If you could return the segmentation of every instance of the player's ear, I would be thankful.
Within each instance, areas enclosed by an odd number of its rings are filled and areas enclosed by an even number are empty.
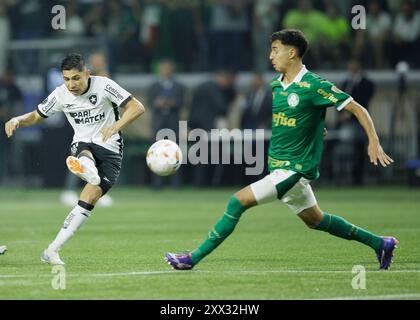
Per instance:
[[[86,77],[90,77],[90,73],[91,74],[89,69],[86,68],[84,72],[84,76]]]
[[[294,59],[297,55],[297,49],[293,47],[292,46],[289,50],[289,57],[290,59]]]

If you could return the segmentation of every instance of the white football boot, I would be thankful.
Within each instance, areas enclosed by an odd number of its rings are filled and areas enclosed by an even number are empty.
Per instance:
[[[7,250],[7,247],[5,246],[0,246],[0,255],[4,254]]]
[[[79,177],[83,180],[93,185],[99,185],[101,180],[98,174],[98,171],[92,161],[85,157],[77,158],[78,157],[69,156],[66,160],[67,167],[72,173]]]
[[[47,248],[43,253],[41,257],[41,261],[49,264],[56,265],[62,265],[66,264],[60,259],[58,252],[51,249]]]

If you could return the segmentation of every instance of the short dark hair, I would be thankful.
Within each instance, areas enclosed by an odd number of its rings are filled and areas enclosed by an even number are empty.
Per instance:
[[[297,47],[298,55],[302,59],[308,48],[309,44],[303,32],[299,30],[295,29],[284,29],[273,33],[271,37],[271,42],[278,40],[284,45],[287,45],[294,46],[296,49]]]
[[[84,59],[82,55],[77,53],[71,53],[66,56],[63,60],[61,66],[61,71],[68,70],[76,69],[79,71],[83,71],[85,68],[85,63]]]

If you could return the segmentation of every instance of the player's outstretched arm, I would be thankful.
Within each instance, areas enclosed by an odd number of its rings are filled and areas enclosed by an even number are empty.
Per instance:
[[[127,126],[140,116],[145,112],[145,108],[141,102],[134,98],[133,98],[125,105],[123,114],[120,120],[119,120],[113,125],[105,128],[101,131],[104,142],[105,141],[118,132]]]
[[[19,127],[27,127],[40,123],[44,118],[40,116],[36,110],[35,111],[10,119],[9,121],[5,123],[5,131],[8,138],[10,138]]]
[[[352,113],[358,120],[361,125],[364,129],[368,137],[369,142],[368,149],[368,153],[370,160],[370,162],[376,166],[379,161],[382,166],[385,167],[392,164],[394,162],[383,150],[380,144],[379,139],[377,134],[372,120],[367,110],[357,102],[353,101],[343,108]]]

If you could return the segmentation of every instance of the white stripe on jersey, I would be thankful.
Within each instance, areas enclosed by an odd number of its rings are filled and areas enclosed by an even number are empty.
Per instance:
[[[109,78],[97,76],[91,76],[89,82],[89,88],[82,96],[75,96],[70,92],[64,84],[54,90],[42,103],[38,105],[38,112],[44,117],[49,117],[60,111],[64,113],[74,130],[73,143],[80,142],[94,143],[114,152],[118,153],[122,153],[122,137],[117,133],[105,142],[102,141],[101,130],[105,127],[114,124],[119,118],[118,108],[132,95]]]

